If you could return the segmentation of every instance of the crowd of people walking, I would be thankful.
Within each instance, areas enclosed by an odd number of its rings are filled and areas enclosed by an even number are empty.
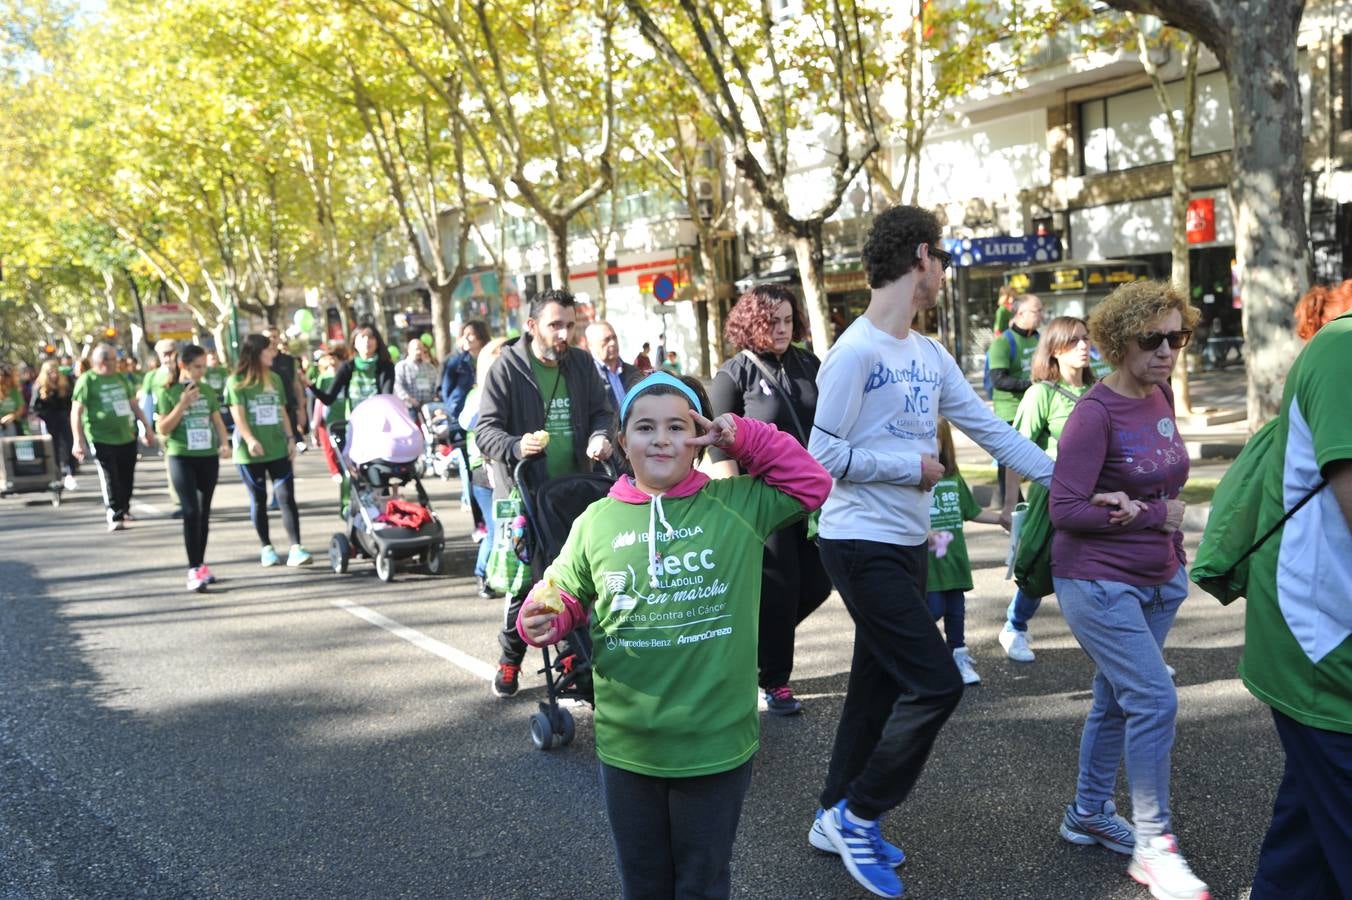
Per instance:
[[[998,640],[1011,661],[1035,661],[1028,625],[1049,591],[1094,669],[1076,773],[1066,773],[1059,838],[1128,856],[1126,872],[1162,900],[1205,900],[1211,893],[1180,852],[1169,799],[1178,695],[1162,649],[1189,588],[1181,494],[1191,466],[1175,413],[1170,377],[1200,314],[1171,284],[1146,280],[1119,286],[1084,319],[1059,315],[1046,323],[1038,296],[1004,294],[986,362],[987,404],[943,344],[915,330],[916,316],[936,305],[949,263],[933,213],[901,205],[877,215],[861,254],[871,301],[822,359],[807,346],[807,318],[796,294],[776,284],[750,287],[728,315],[725,338],[735,352],[708,383],[684,373],[664,334],[626,363],[616,329],[602,320],[579,325],[576,298],[562,289],[533,296],[521,335],[495,339],[483,321],[465,322],[442,365],[414,338],[397,364],[377,327],[363,325],[304,364],[275,329],[245,337],[232,370],[202,346],[160,342],[149,372],[126,368],[111,345],[98,344],[80,365],[47,359],[36,372],[0,366],[0,435],[20,434],[30,415],[50,437],[67,488],[91,459],[98,473],[109,532],[130,523],[138,448],[161,444],[187,556],[187,589],[200,592],[215,580],[206,551],[221,459],[234,459],[265,565],[307,566],[292,460],[311,445],[323,450],[344,511],[353,500],[341,462],[351,412],[372,395],[394,395],[414,417],[446,419],[479,546],[473,570],[480,598],[497,598],[488,570],[502,527],[494,512],[532,465],[545,480],[600,468],[615,477],[608,495],[578,517],[559,556],[503,599],[493,694],[515,696],[528,647],[558,645],[564,660],[590,653],[600,780],[625,897],[728,897],[734,841],[760,738],[758,710],[789,717],[805,709],[792,687],[796,628],[836,591],[856,626],[846,692],[814,811],[803,818],[808,845],[839,857],[846,873],[874,896],[901,897],[903,850],[884,836],[880,822],[908,800],[965,688],[982,682],[965,641],[965,595],[974,586],[963,526],[971,521],[1008,529],[1036,510],[1046,521],[1046,580],[1013,593]],[[1310,291],[1297,308],[1299,335],[1311,343],[1293,367],[1278,422],[1285,463],[1264,488],[1261,518],[1286,531],[1253,555],[1244,682],[1272,711],[1288,763],[1253,887],[1253,898],[1352,896],[1352,679],[1352,442],[1344,398],[1352,377],[1352,283]],[[956,462],[954,427],[998,461],[996,507],[978,504]],[[285,557],[273,545],[268,510],[279,510],[288,543]],[[1119,766],[1126,770],[1130,819],[1113,804]],[[1303,492],[1316,501],[1287,510]]]

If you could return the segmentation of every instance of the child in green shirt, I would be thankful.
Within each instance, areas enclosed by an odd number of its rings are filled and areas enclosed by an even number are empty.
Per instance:
[[[976,502],[958,468],[951,427],[946,419],[938,418],[937,423],[940,462],[944,467],[944,477],[936,483],[931,496],[927,601],[936,622],[943,619],[946,640],[965,684],[980,684],[980,679],[972,664],[970,654],[965,644],[965,592],[973,589],[971,569],[963,531],[964,522],[973,521],[988,524],[1002,524],[999,513],[985,510]]]
[[[595,739],[624,896],[728,896],[733,838],[758,744],[757,644],[763,550],[766,536],[818,508],[831,489],[831,478],[794,438],[765,423],[726,413],[711,422],[701,414],[710,407],[698,381],[658,372],[633,385],[621,404],[619,445],[634,469],[576,520],[563,549],[524,602],[516,624],[523,639],[537,646],[556,643],[575,627],[588,626],[594,647]],[[694,469],[695,459],[714,444],[738,461],[747,475],[713,481]]]

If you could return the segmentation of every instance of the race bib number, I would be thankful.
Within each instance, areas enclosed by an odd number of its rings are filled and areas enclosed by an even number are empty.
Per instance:
[[[187,443],[189,451],[196,451],[212,449],[212,431],[208,428],[189,428],[187,431]]]
[[[280,421],[279,418],[279,407],[275,405],[258,405],[255,410],[256,425],[278,425]]]
[[[126,417],[132,415],[130,401],[124,397],[113,401],[112,406],[114,413],[121,417]]]

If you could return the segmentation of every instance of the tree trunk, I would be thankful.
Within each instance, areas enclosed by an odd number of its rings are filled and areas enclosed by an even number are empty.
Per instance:
[[[605,320],[607,315],[607,305],[608,257],[606,245],[598,241],[596,245],[597,253],[597,289],[594,301],[595,320]]]
[[[1248,384],[1248,425],[1253,431],[1278,412],[1286,373],[1300,349],[1292,322],[1293,305],[1309,286],[1309,249],[1302,190],[1303,151],[1302,110],[1296,61],[1298,17],[1275,10],[1263,15],[1264,29],[1232,27],[1233,50],[1228,75],[1234,126],[1234,170],[1232,183],[1235,211],[1236,252],[1239,265]]]
[[[1186,298],[1191,296],[1189,250],[1186,222],[1189,193],[1187,174],[1189,154],[1176,147],[1175,157],[1172,167],[1172,250],[1171,282]],[[1186,349],[1179,353],[1172,379],[1176,411],[1184,416],[1192,413],[1187,362],[1189,354]]]
[[[431,299],[432,329],[437,360],[443,360],[454,350],[450,334],[453,295],[457,285],[457,281],[441,282],[431,284]]]
[[[704,279],[702,303],[704,307],[702,342],[702,364],[707,365],[707,369],[702,369],[702,374],[709,378],[722,364],[723,329],[724,325],[718,298],[722,279],[722,272],[716,261],[716,256],[711,246],[712,237],[701,232],[698,249]]]
[[[567,289],[569,282],[568,249],[567,220],[552,219],[547,221],[548,235],[547,245],[550,258],[550,270],[552,285],[555,289]]]
[[[829,311],[825,281],[822,224],[819,219],[801,223],[803,231],[792,239],[798,266],[804,298],[804,305],[808,316],[814,352],[824,356],[832,341]]]

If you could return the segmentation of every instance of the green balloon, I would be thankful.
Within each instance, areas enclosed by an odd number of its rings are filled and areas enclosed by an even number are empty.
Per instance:
[[[400,357],[400,353],[399,349],[395,346],[392,345],[388,347],[389,355],[392,361],[397,361]]]
[[[296,311],[293,318],[293,322],[297,329],[303,333],[307,333],[311,331],[315,322],[313,312],[306,307]]]
[[[424,332],[420,339],[423,345],[430,349],[434,346],[434,339],[432,335]]]

